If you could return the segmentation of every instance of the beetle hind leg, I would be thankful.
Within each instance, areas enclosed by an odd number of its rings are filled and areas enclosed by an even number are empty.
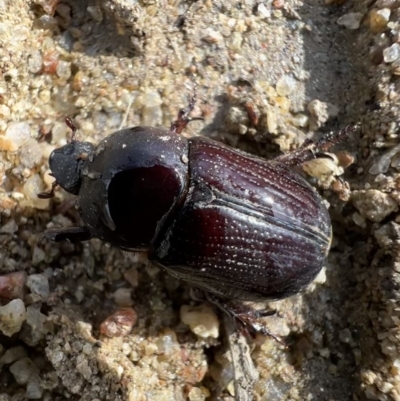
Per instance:
[[[329,134],[324,136],[319,140],[315,142],[309,139],[304,142],[302,146],[295,150],[277,157],[274,160],[289,166],[293,166],[300,165],[305,162],[319,157],[327,157],[324,155],[322,156],[323,152],[325,152],[332,146],[347,137],[357,129],[358,125],[349,125],[337,132],[333,132]]]
[[[64,228],[59,228],[49,229],[45,231],[41,238],[41,240],[45,238],[51,241],[56,242],[60,242],[66,240],[72,243],[80,242],[88,240],[92,238],[92,235],[89,230],[85,227],[68,227]]]
[[[259,333],[270,337],[285,347],[287,346],[284,341],[274,334],[264,325],[258,321],[258,319],[276,314],[276,310],[269,310],[265,309],[257,310],[250,305],[238,302],[223,300],[207,292],[206,297],[209,302],[217,306],[221,310],[230,316],[237,324],[239,329],[245,336],[254,338],[256,334]]]

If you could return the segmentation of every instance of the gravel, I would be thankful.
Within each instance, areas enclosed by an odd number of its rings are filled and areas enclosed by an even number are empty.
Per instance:
[[[71,196],[58,189],[53,200],[38,199],[36,194],[50,189],[52,181],[47,160],[52,150],[66,143],[71,134],[63,119],[71,115],[79,129],[77,138],[95,143],[121,126],[150,125],[169,126],[180,108],[186,106],[196,81],[198,100],[193,115],[205,118],[190,124],[183,136],[204,135],[268,159],[297,147],[305,140],[359,121],[360,129],[334,150],[339,163],[323,162],[310,180],[317,186],[330,208],[333,224],[332,248],[322,276],[302,294],[266,305],[278,313],[265,319],[266,326],[290,345],[286,348],[271,338],[258,336],[249,343],[258,378],[254,386],[254,400],[400,400],[399,240],[400,166],[399,148],[400,4],[398,0],[303,0],[204,0],[200,1],[54,0],[0,0],[0,365],[0,400],[36,399],[49,400],[203,400],[210,396],[227,401],[234,399],[234,372],[223,335],[223,319],[206,305],[191,300],[189,288],[148,263],[145,255],[124,253],[96,240],[84,244],[52,243],[40,239],[45,228],[80,224]]]

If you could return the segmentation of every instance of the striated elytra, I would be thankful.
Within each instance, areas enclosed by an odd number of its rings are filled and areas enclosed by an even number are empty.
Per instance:
[[[56,184],[75,195],[84,226],[47,230],[44,236],[54,241],[68,240],[72,242],[98,238],[126,251],[147,251],[149,260],[167,270],[171,275],[205,291],[220,300],[255,301],[284,298],[297,293],[314,279],[324,264],[329,249],[331,237],[331,224],[329,215],[319,194],[292,166],[315,157],[316,151],[326,150],[337,138],[329,137],[315,144],[308,142],[299,150],[269,161],[245,153],[204,137],[185,138],[179,135],[190,120],[188,116],[193,107],[192,102],[187,110],[182,110],[178,119],[170,128],[138,127],[121,130],[108,136],[96,146],[73,139],[66,145],[53,151],[49,160],[51,170],[56,180],[51,193],[40,194],[41,197],[52,196]],[[348,134],[346,129],[339,134]]]

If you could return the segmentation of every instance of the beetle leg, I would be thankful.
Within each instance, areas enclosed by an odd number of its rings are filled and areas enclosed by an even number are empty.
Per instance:
[[[43,199],[49,199],[53,197],[54,197],[56,187],[58,186],[58,182],[56,181],[55,180],[52,184],[51,190],[48,192],[42,192],[38,194],[37,193],[38,198]]]
[[[236,314],[235,319],[239,321],[247,332],[254,337],[258,333],[268,336],[272,338],[286,348],[288,347],[286,343],[281,339],[270,331],[266,326],[258,322],[257,323],[258,314],[256,310],[249,308],[248,312]],[[268,316],[275,313],[277,311],[268,311],[271,312]]]
[[[351,133],[352,133],[357,129],[358,125],[349,125],[337,132],[331,132],[330,134],[326,135],[319,140],[315,142],[311,140],[306,140],[302,146],[294,151],[277,157],[274,160],[289,166],[301,165],[303,163],[321,156],[322,153],[326,151],[332,146],[345,138]]]
[[[194,85],[193,94],[191,98],[187,107],[179,110],[178,114],[178,118],[172,123],[170,128],[170,132],[179,134],[185,129],[189,122],[197,120],[205,120],[201,117],[188,117],[193,110],[197,99],[197,94],[196,85]]]
[[[74,243],[88,240],[92,238],[90,231],[85,227],[67,227],[65,228],[57,228],[46,230],[42,236],[40,240],[45,238],[54,242],[60,242],[66,240],[72,243]]]
[[[209,293],[206,293],[206,297],[208,301],[215,305],[224,312],[233,318],[237,322],[239,329],[246,337],[254,337],[258,333],[269,336],[282,345],[286,347],[288,346],[278,337],[268,330],[268,328],[256,321],[262,317],[270,316],[276,313],[276,310],[257,310],[250,306],[239,302],[223,300]]]
[[[76,136],[77,128],[75,124],[71,118],[67,116],[66,118],[65,116],[65,122],[66,124],[71,130],[72,131],[70,140],[69,141],[69,142],[73,142],[76,140]]]

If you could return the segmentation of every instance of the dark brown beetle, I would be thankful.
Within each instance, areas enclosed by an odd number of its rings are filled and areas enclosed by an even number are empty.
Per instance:
[[[317,191],[300,175],[290,168],[316,157],[316,152],[324,151],[350,130],[345,129],[335,136],[330,136],[317,143],[308,142],[296,151],[269,161],[248,154],[203,137],[186,139],[179,135],[190,120],[189,116],[194,104],[194,97],[188,108],[181,111],[178,120],[168,129],[148,127],[138,127],[121,130],[107,137],[96,146],[75,140],[75,135],[70,143],[52,152],[49,161],[51,170],[56,180],[51,193],[40,194],[41,197],[51,197],[57,184],[69,192],[78,196],[77,201],[84,226],[47,230],[44,236],[53,241],[68,240],[73,242],[98,238],[126,251],[147,251],[150,261],[166,269],[171,275],[211,294],[212,298],[246,324],[248,320],[242,312],[232,307],[232,301],[259,301],[285,298],[297,293],[314,279],[324,264],[331,242],[331,224],[329,215]],[[68,124],[75,130],[68,119]]]

